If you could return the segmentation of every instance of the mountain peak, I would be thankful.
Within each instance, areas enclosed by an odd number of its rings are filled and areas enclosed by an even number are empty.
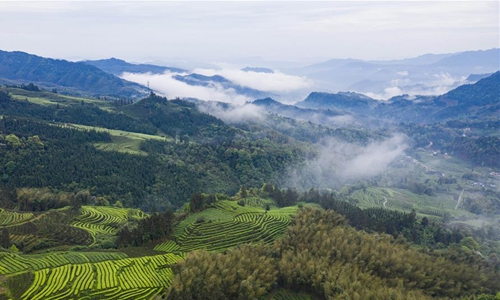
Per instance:
[[[241,70],[245,72],[249,72],[266,73],[271,74],[275,72],[272,69],[259,67],[250,67],[248,66],[242,69]]]
[[[82,62],[73,62],[42,57],[18,51],[12,52],[0,51],[0,76],[7,79],[17,81],[21,83],[32,82],[38,85],[52,88],[55,86],[73,93],[91,95],[122,97],[141,97],[146,89],[138,84],[126,81],[111,74],[107,73],[96,67]]]

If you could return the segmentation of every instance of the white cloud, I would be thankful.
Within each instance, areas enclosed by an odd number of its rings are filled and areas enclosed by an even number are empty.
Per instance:
[[[392,87],[385,88],[381,93],[375,93],[367,92],[369,93],[364,93],[365,95],[374,99],[381,100],[387,100],[391,98],[392,97],[404,94],[404,93],[400,88],[396,86],[392,86]]]
[[[409,72],[407,71],[400,71],[396,73],[397,75],[402,76],[408,76],[409,74]]]
[[[202,100],[210,100],[231,103],[237,103],[242,104],[252,99],[245,96],[237,94],[233,89],[225,89],[218,85],[214,85],[209,87],[199,86],[192,86],[180,81],[174,79],[172,76],[176,75],[176,73],[165,72],[164,74],[154,74],[148,73],[144,74],[132,73],[125,73],[120,76],[124,79],[144,85],[149,84],[150,88],[164,95],[169,99],[178,97],[181,98],[196,98]]]
[[[207,76],[220,75],[237,84],[242,86],[246,86],[255,89],[266,92],[283,93],[309,88],[313,86],[313,82],[305,77],[302,77],[290,75],[276,71],[273,73],[264,73],[249,71],[246,72],[239,69],[231,68],[225,68],[220,70],[210,69],[197,69],[193,70],[193,73],[199,73]]]
[[[424,82],[409,78],[396,78],[392,80],[390,84],[391,86],[384,89],[380,92],[373,92],[365,93],[365,95],[378,100],[386,100],[395,96],[406,94],[412,97],[418,95],[425,96],[442,95],[455,88],[466,83],[466,77],[454,77],[445,71],[440,73],[429,75],[430,80],[423,81]]]
[[[217,59],[258,57],[283,61],[313,58],[317,61],[337,57],[353,57],[365,59],[390,59],[413,56],[428,52],[441,53],[498,47],[498,1],[435,2],[379,2],[335,1],[313,2],[269,2],[265,1],[249,2],[199,2],[195,3],[168,1],[9,1],[0,1],[0,42],[3,50],[21,50],[51,57],[67,58],[72,57],[94,58],[117,57],[128,60],[140,60],[150,56],[171,59],[177,57],[206,61]]]
[[[287,183],[292,186],[298,186],[307,189],[313,186],[323,188],[333,188],[341,186],[347,182],[368,179],[385,171],[398,156],[402,155],[407,147],[406,139],[405,135],[397,134],[392,137],[382,141],[373,142],[366,146],[364,146],[343,142],[336,139],[327,139],[317,146],[318,154],[315,158],[308,161],[303,165],[290,172],[290,176]]]
[[[213,102],[206,102],[198,105],[198,109],[202,112],[212,115],[216,117],[229,124],[235,124],[242,123],[250,121],[259,122],[265,122],[265,112],[262,108],[252,104],[247,104],[239,106],[233,106],[226,108],[221,107],[220,104]]]
[[[221,69],[196,69],[191,72],[208,76],[219,75],[224,77],[235,84],[243,87],[247,87],[272,94],[283,101],[288,102],[297,100],[297,94],[309,93],[308,88],[312,87],[312,82],[304,77],[288,75],[280,72],[270,73],[247,72],[226,65]],[[149,81],[149,86],[154,90],[167,96],[167,98],[184,97],[191,97],[203,100],[211,100],[224,102],[241,104],[254,99],[244,95],[239,94],[233,89],[224,88],[219,84],[215,83],[209,86],[192,86],[180,81],[174,79],[173,76],[179,74],[167,72],[163,74],[146,74],[124,73],[121,77],[127,80],[139,83],[146,86]]]
[[[360,150],[359,151],[356,156],[345,162],[340,173],[342,177],[349,179],[369,178],[378,174],[387,169],[390,163],[403,153],[407,146],[402,135],[396,135],[389,139],[381,142],[375,142]]]

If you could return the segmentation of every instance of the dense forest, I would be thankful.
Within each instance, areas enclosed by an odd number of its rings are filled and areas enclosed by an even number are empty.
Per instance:
[[[344,217],[330,210],[308,209],[304,208],[299,211],[287,233],[272,245],[243,246],[225,253],[210,253],[202,251],[188,254],[185,260],[173,267],[176,276],[167,294],[167,299],[252,299],[261,297],[278,287],[309,292],[320,299],[404,299],[457,298],[481,292],[499,291],[500,287],[498,279],[499,265],[485,265],[462,253],[453,259],[436,253],[423,253],[398,242],[387,235],[374,235],[359,231],[347,225]]]
[[[149,210],[154,205],[159,208],[170,206],[179,207],[195,192],[217,192],[234,193],[241,185],[260,186],[266,182],[276,182],[287,166],[301,159],[302,151],[289,144],[278,143],[282,134],[270,132],[264,137],[259,138],[240,130],[232,129],[214,117],[197,112],[193,105],[180,100],[171,102],[154,95],[134,105],[137,114],[147,115],[149,119],[141,124],[137,119],[124,114],[110,113],[95,106],[85,104],[66,107],[60,106],[45,106],[15,100],[1,91],[0,111],[5,117],[0,120],[0,133],[2,172],[2,183],[7,190],[25,187],[46,187],[64,191],[90,190],[93,196],[105,197],[112,203],[120,199],[124,205],[139,207]],[[93,143],[113,143],[113,137],[107,132],[77,129],[66,124],[42,122],[42,120],[65,122],[73,121],[80,124],[147,133],[162,132],[178,142],[159,141],[148,139],[141,142],[139,148],[149,155],[132,155],[118,152],[97,150]],[[182,126],[178,128],[157,120],[165,120]]]

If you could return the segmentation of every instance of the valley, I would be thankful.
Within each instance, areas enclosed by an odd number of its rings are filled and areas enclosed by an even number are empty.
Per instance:
[[[212,299],[481,299],[495,299],[499,294],[500,250],[500,196],[498,116],[499,72],[468,86],[461,86],[441,96],[426,97],[424,102],[396,98],[384,103],[353,93],[313,93],[297,105],[284,104],[267,97],[240,105],[196,99],[168,99],[152,91],[138,98],[94,96],[84,92],[74,94],[44,89],[34,84],[4,85],[0,89],[0,299],[193,299],[207,292]],[[117,64],[114,68],[150,68],[154,66]]]

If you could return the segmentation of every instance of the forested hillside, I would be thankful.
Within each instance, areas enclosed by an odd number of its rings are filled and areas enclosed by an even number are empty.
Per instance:
[[[66,88],[70,91],[75,92],[83,91],[92,96],[135,97],[137,98],[146,93],[146,88],[134,83],[126,81],[103,71],[93,66],[82,63],[71,62],[64,60],[57,60],[38,56],[18,51],[14,52],[0,51],[0,78],[19,81],[23,83],[34,82],[52,88]]]
[[[279,133],[270,131],[263,138],[250,132],[232,128],[212,116],[198,112],[194,105],[180,100],[170,101],[155,95],[133,104],[116,107],[113,112],[84,101],[43,105],[24,100],[16,100],[1,90],[0,114],[5,116],[0,120],[2,173],[2,183],[5,189],[12,190],[23,187],[41,188],[45,187],[66,191],[90,190],[93,195],[105,197],[112,203],[119,200],[126,205],[149,209],[154,205],[158,207],[179,207],[195,192],[217,192],[234,193],[241,185],[260,186],[266,182],[276,182],[287,166],[302,159],[301,149],[289,144],[283,144]],[[128,138],[123,132],[146,134]],[[33,145],[32,140],[36,140],[39,144]]]
[[[347,99],[357,95],[341,94],[342,109],[321,111],[316,108],[303,109],[266,99],[246,104],[246,108],[263,108],[261,117],[228,122],[225,118],[238,108],[228,104],[170,99],[152,93],[138,101],[79,98],[45,90],[32,84],[0,88],[0,285],[0,299],[151,299],[155,297],[179,299],[494,299],[499,292],[500,232],[498,228],[500,205],[498,167],[498,118],[471,119],[459,117],[444,122],[424,124],[377,122],[372,129],[361,126],[366,120],[353,123],[323,122],[321,118],[337,118],[355,110]],[[378,108],[365,98],[363,106],[367,113]],[[479,217],[486,219],[482,224],[475,223]],[[489,102],[476,107],[489,107]]]

